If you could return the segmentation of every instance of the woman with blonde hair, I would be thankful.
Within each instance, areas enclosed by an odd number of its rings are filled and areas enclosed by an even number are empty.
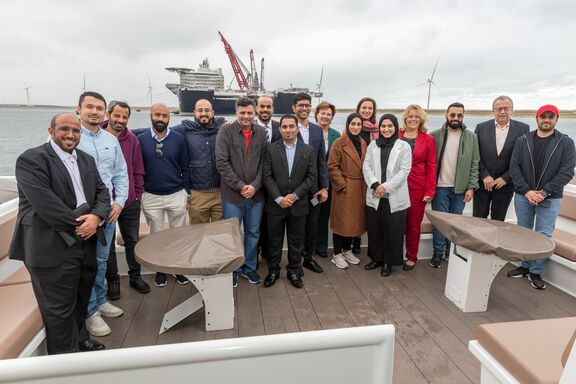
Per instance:
[[[412,150],[412,165],[408,180],[408,187],[410,198],[410,207],[407,212],[405,240],[406,246],[406,261],[403,267],[404,271],[413,269],[417,261],[421,231],[421,223],[423,219],[426,204],[433,200],[436,188],[436,147],[433,137],[428,134],[425,126],[427,118],[425,111],[419,105],[411,104],[402,113],[402,124],[399,138],[409,144]]]

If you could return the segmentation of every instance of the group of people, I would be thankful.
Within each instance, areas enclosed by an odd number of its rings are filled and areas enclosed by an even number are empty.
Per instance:
[[[120,317],[124,311],[109,302],[121,298],[114,239],[117,228],[124,242],[130,287],[145,295],[151,288],[141,277],[134,251],[137,242],[142,210],[152,233],[165,229],[165,216],[170,227],[211,222],[236,216],[244,229],[244,264],[233,273],[233,286],[242,277],[270,288],[280,277],[284,233],[288,242],[287,278],[295,288],[303,288],[303,267],[317,274],[324,271],[314,257],[328,257],[328,226],[333,232],[332,264],[343,269],[360,263],[360,238],[367,232],[369,262],[363,267],[368,270],[379,268],[382,276],[390,276],[393,266],[401,265],[404,270],[414,269],[418,259],[421,222],[428,202],[434,210],[462,214],[466,202],[473,200],[474,216],[504,220],[513,195],[519,224],[551,236],[565,186],[574,175],[575,153],[573,140],[554,129],[560,113],[552,104],[541,107],[536,114],[537,130],[530,132],[527,125],[511,119],[513,108],[512,99],[504,95],[493,100],[494,119],[479,124],[473,133],[464,124],[464,105],[453,102],[447,109],[444,126],[428,135],[426,113],[419,105],[408,105],[400,121],[392,114],[384,114],[376,121],[376,100],[364,97],[347,119],[342,135],[331,126],[337,108],[324,100],[315,107],[315,122],[309,121],[312,110],[311,96],[305,93],[295,94],[292,113],[273,121],[273,99],[264,95],[256,101],[245,96],[236,101],[236,120],[230,123],[217,116],[209,100],[200,100],[195,104],[194,118],[169,128],[170,112],[166,104],[153,104],[150,112],[151,128],[131,130],[127,128],[131,110],[127,102],[107,101],[97,92],[85,92],[80,96],[76,115],[59,113],[50,122],[48,143],[25,151],[15,163],[20,205],[9,257],[25,261],[46,328],[49,354],[104,349],[103,345],[87,335],[104,336],[112,331],[102,317]],[[509,277],[529,277],[534,288],[546,287],[540,276],[546,260],[535,260],[509,272]],[[450,242],[434,229],[431,266],[438,268],[449,254]],[[259,254],[267,263],[268,273],[263,280],[258,273]],[[167,285],[167,274],[157,272],[153,281],[158,288]],[[177,283],[188,284],[186,276],[174,275]]]

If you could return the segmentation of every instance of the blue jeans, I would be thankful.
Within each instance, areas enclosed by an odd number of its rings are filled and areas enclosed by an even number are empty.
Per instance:
[[[88,317],[92,316],[98,309],[101,304],[107,302],[107,288],[105,284],[105,278],[107,267],[107,263],[109,254],[110,246],[115,246],[113,236],[115,232],[116,223],[111,223],[107,222],[104,229],[104,233],[106,240],[106,246],[104,246],[99,242],[97,242],[96,255],[97,271],[88,306]]]
[[[436,190],[435,196],[432,202],[432,210],[442,212],[446,212],[461,215],[465,206],[464,197],[465,193],[454,193],[454,187],[437,187]],[[433,227],[433,254],[438,255],[448,255],[450,252],[451,243],[443,234]]]
[[[246,199],[243,205],[239,206],[222,199],[222,210],[224,219],[234,217],[238,217],[241,225],[243,222],[244,232],[244,253],[245,261],[243,265],[235,271],[238,273],[242,273],[246,274],[257,270],[257,248],[260,232],[260,224],[264,206],[264,202],[255,202],[251,199]]]
[[[561,206],[562,198],[554,198],[548,199],[550,202],[550,207],[547,208],[539,206],[534,206],[529,203],[525,196],[516,194],[514,202],[518,225],[541,233],[548,237],[551,237],[555,227],[555,223]],[[545,267],[548,258],[533,260],[523,261],[521,266],[529,269],[530,273],[541,274]]]

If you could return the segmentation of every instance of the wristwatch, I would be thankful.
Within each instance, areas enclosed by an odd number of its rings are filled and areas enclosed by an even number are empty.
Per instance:
[[[546,191],[542,190],[540,193],[541,195],[544,199],[548,197],[549,195]]]

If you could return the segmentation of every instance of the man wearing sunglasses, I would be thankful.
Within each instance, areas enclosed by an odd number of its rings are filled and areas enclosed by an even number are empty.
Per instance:
[[[445,117],[446,121],[440,129],[431,133],[435,140],[437,152],[437,184],[436,193],[432,203],[432,209],[436,211],[462,214],[466,203],[472,199],[474,192],[478,187],[478,176],[479,148],[476,135],[472,131],[468,130],[463,122],[465,109],[463,104],[455,102],[448,107]],[[433,254],[430,265],[435,268],[441,267],[443,257],[448,258],[450,251],[450,242],[444,235],[434,228],[433,233]]]
[[[184,136],[168,128],[170,117],[170,111],[166,105],[159,103],[151,107],[150,117],[152,128],[138,135],[142,150],[145,171],[144,184],[144,192],[142,196],[142,209],[152,234],[164,229],[165,216],[167,214],[170,228],[179,227],[186,225],[187,202],[190,191],[190,181],[188,148]],[[166,273],[156,272],[155,285],[163,288],[167,283]],[[189,282],[183,275],[176,275],[177,282],[183,285]]]

